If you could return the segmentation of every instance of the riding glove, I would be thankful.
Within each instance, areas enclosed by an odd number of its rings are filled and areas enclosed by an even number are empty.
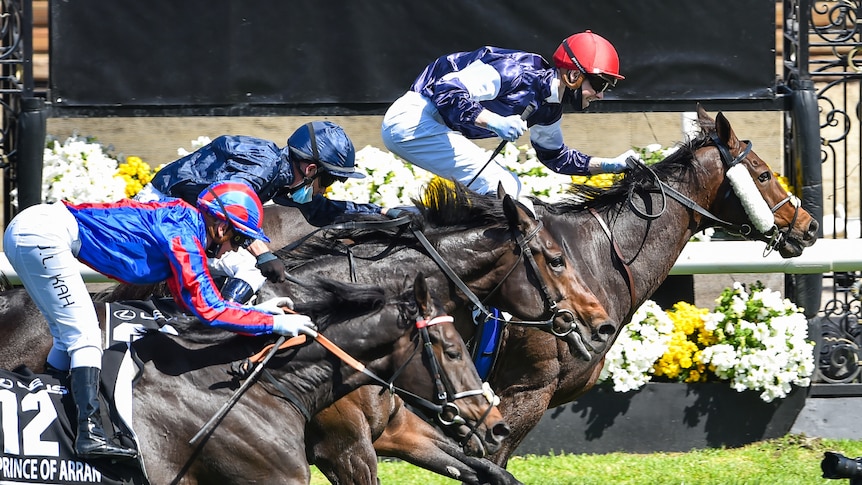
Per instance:
[[[292,337],[296,336],[301,333],[314,337],[316,337],[316,327],[307,315],[293,314],[284,314],[280,315],[273,315],[273,326],[272,333]]]
[[[277,257],[273,253],[268,251],[257,256],[257,261],[256,265],[263,276],[267,278],[270,282],[277,283],[284,282],[286,269],[284,263]]]
[[[631,149],[616,157],[612,158],[592,157],[589,162],[589,170],[590,174],[613,173],[619,173],[625,171],[628,167],[626,160],[631,157],[639,160],[639,156],[635,151]]]
[[[486,122],[488,129],[492,131],[506,141],[513,142],[519,138],[527,129],[527,122],[517,115],[512,115],[504,117],[492,112],[488,111],[486,117]]]
[[[275,315],[280,315],[285,313],[283,308],[286,307],[292,310],[294,307],[294,302],[289,297],[284,296],[280,297],[274,297],[259,304],[253,305],[255,309]]]

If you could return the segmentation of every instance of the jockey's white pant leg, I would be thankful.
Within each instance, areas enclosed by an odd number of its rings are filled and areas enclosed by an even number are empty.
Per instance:
[[[447,126],[431,101],[414,92],[408,92],[392,104],[385,114],[382,125],[381,134],[384,144],[390,151],[406,161],[444,178],[456,180],[466,185],[476,178],[468,188],[479,193],[496,193],[498,183],[502,183],[505,191],[516,198],[520,194],[521,184],[516,175],[495,161],[488,163],[490,153],[458,132],[452,130]]]
[[[11,221],[4,235],[4,250],[10,263],[36,305],[45,316],[54,339],[54,347],[59,351],[68,353],[71,359],[71,367],[101,367],[101,333],[94,305],[79,270],[78,261],[72,251],[73,242],[78,238],[78,224],[62,203],[37,205],[27,208]]]

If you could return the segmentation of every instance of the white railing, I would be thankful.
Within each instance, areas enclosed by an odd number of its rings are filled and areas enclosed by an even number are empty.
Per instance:
[[[775,251],[764,257],[765,243],[750,241],[727,241],[693,242],[687,244],[671,270],[670,275],[697,274],[770,273],[803,274],[862,271],[862,239],[821,239],[811,247],[805,249],[802,255],[796,258],[784,259]],[[80,271],[86,283],[100,283],[114,281],[80,263]],[[20,279],[10,265],[4,254],[0,253],[0,270],[13,285],[21,284]]]

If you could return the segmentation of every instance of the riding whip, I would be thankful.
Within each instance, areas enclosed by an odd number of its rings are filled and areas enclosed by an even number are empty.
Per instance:
[[[259,374],[265,367],[268,362],[277,352],[282,343],[286,340],[285,336],[281,335],[266,355],[257,365],[238,389],[234,393],[231,397],[219,410],[216,414],[212,416],[204,426],[199,430],[197,434],[190,439],[188,443],[194,446],[204,436],[209,434],[216,425],[217,425],[239,398],[257,378]]]
[[[496,156],[502,151],[508,141],[504,139],[500,143],[495,149],[492,153],[489,159],[483,166],[474,176],[466,186],[468,189],[472,184]],[[530,103],[526,108],[522,114],[521,119],[526,121],[526,120],[532,113],[535,110],[536,106]]]

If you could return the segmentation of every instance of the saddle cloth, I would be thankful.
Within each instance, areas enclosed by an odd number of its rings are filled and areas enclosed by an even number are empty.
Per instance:
[[[64,484],[149,485],[142,459],[112,462],[105,459],[81,460],[75,455],[73,443],[76,431],[76,408],[70,392],[68,375],[34,374],[29,368],[22,366],[11,371],[0,369],[0,440],[3,446],[0,455],[0,485],[13,484]],[[175,311],[171,299],[164,301],[132,301],[109,303],[108,307],[101,380],[100,396],[103,425],[106,433],[125,446],[139,448],[137,438],[132,428],[132,387],[142,368],[130,350],[130,344],[142,335],[143,331],[156,328],[169,333],[177,333],[168,325],[159,326],[159,321],[165,323],[162,313]]]

